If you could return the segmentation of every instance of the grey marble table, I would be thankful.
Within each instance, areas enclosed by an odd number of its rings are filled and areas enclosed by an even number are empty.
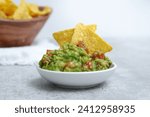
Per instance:
[[[113,45],[114,49],[108,56],[118,65],[116,71],[109,80],[96,87],[88,89],[64,89],[57,87],[41,78],[34,66],[0,66],[0,99],[150,99],[150,42],[149,38],[107,38],[109,42]]]

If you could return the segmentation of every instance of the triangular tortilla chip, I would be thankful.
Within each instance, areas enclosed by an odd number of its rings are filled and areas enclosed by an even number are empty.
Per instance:
[[[23,20],[32,19],[32,18],[29,13],[27,5],[25,0],[21,0],[20,3],[20,4],[15,12],[13,16],[13,19],[18,20]]]
[[[105,41],[95,33],[87,28],[87,27],[82,24],[78,24],[75,29],[72,39],[71,43],[76,44],[74,45],[78,45],[81,41],[82,42],[82,46],[87,49],[89,54],[93,54],[96,51],[100,51],[104,53],[108,52],[112,50],[112,46]]]
[[[74,28],[70,29],[68,29],[66,30],[53,33],[53,36],[60,46],[61,48],[62,46],[65,42],[69,42],[70,43],[72,39],[72,37],[74,33]],[[94,24],[90,25],[85,26],[90,30],[94,32],[96,31],[96,25]]]

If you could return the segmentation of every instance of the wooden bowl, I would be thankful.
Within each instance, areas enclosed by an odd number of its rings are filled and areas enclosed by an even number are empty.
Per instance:
[[[19,46],[23,46],[32,44],[32,43],[36,36],[42,28],[47,20],[50,14],[48,14],[44,16],[41,16],[34,18],[30,20],[14,20],[0,19],[0,47],[8,47]],[[41,9],[44,7],[40,7]]]

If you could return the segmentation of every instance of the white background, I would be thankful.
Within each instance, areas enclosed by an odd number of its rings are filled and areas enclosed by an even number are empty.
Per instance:
[[[43,5],[48,5],[52,7],[53,8],[53,12],[47,24],[43,29],[43,30],[39,35],[39,37],[51,36],[51,33],[58,30],[70,27],[74,27],[74,25],[80,22],[82,22],[86,24],[94,23],[98,24],[101,34],[101,36],[106,37],[141,37],[139,38],[145,37],[149,37],[150,35],[150,0],[26,0],[29,2],[38,3],[36,4]],[[13,1],[17,2],[20,0],[15,0]]]

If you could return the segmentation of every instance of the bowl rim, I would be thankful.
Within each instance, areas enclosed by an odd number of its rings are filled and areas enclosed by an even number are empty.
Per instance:
[[[44,72],[54,73],[61,74],[91,74],[98,73],[102,73],[110,71],[115,70],[117,67],[116,63],[112,62],[112,66],[108,69],[99,71],[95,71],[83,72],[68,72],[54,71],[48,70],[40,68],[38,63],[36,62],[34,62],[34,65],[40,70]]]
[[[7,19],[0,19],[0,22],[5,22],[8,23],[6,22],[13,23],[24,23],[38,21],[44,19],[48,17],[49,17],[52,12],[51,10],[51,12],[45,15],[40,16],[32,18],[32,19],[19,20]],[[39,8],[44,8],[46,6],[39,6]]]

